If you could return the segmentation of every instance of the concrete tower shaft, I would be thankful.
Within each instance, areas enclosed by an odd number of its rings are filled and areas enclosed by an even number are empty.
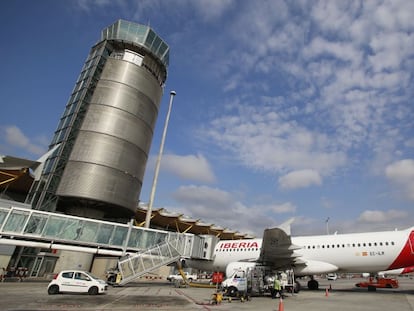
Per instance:
[[[106,63],[88,109],[74,145],[57,191],[57,196],[78,197],[119,205],[134,211],[136,206],[141,187],[158,111],[162,90],[157,80],[144,68],[127,60],[109,57]]]
[[[91,50],[79,77],[50,147],[60,145],[58,151],[48,159],[41,181],[32,192],[30,197],[36,209],[57,210],[70,214],[100,218],[128,218],[134,214],[140,193],[144,174],[167,73],[169,58],[169,49],[167,44],[148,26],[120,20],[102,31],[101,39]]]

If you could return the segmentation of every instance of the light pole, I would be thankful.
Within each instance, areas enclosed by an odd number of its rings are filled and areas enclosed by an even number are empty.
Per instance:
[[[326,220],[326,227],[327,235],[329,235],[329,222],[330,218],[329,216]]]
[[[146,216],[145,224],[145,228],[149,228],[152,211],[152,208],[155,195],[156,187],[158,176],[160,165],[162,155],[166,136],[169,120],[172,107],[173,99],[176,94],[176,92],[171,90],[170,94],[170,98],[168,110],[165,122],[164,127],[163,133],[161,141],[160,148],[156,163],[154,177],[149,201]]]

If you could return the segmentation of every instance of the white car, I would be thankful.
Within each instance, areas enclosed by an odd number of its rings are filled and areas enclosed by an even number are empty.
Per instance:
[[[63,292],[67,292],[86,293],[93,295],[107,292],[108,286],[105,281],[94,276],[88,272],[77,270],[66,270],[60,272],[54,276],[54,279],[49,283],[47,291],[49,295],[56,294]]]
[[[333,280],[333,281],[337,280],[338,276],[336,273],[329,273],[331,274],[327,274],[326,278],[328,279],[326,280]]]

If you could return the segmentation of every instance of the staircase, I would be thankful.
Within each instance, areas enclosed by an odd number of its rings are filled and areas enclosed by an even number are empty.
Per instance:
[[[118,262],[118,268],[122,278],[118,285],[124,285],[143,275],[160,267],[176,262],[181,257],[183,253],[182,251],[184,246],[178,237],[171,240],[162,242],[144,251],[121,258]]]

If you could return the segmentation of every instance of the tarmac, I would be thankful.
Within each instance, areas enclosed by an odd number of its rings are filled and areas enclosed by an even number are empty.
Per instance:
[[[256,297],[244,302],[234,299],[230,302],[226,300],[217,305],[210,303],[215,288],[207,288],[185,287],[177,288],[166,280],[145,280],[134,282],[122,287],[114,287],[110,286],[107,293],[102,295],[92,296],[85,294],[69,294],[47,295],[47,281],[26,280],[22,282],[8,282],[0,283],[0,310],[11,311],[50,310],[161,310],[252,310],[259,311],[263,310],[274,311],[318,311],[323,310],[354,311],[385,310],[414,311],[414,280],[409,278],[399,278],[400,287],[396,289],[379,289],[373,293],[364,288],[358,288],[353,285],[364,279],[339,279],[335,281],[319,280],[320,288],[317,292],[304,289],[297,294],[287,293],[283,300],[271,299],[270,296]],[[302,280],[301,284],[306,284],[306,280]]]

